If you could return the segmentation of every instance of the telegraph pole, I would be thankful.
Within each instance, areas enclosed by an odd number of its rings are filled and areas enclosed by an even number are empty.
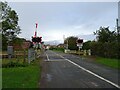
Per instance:
[[[120,0],[118,3],[118,18],[116,19],[116,23],[117,27],[116,25],[117,29],[117,41],[118,47],[119,45],[120,39]],[[117,53],[117,58],[119,58],[119,53],[120,47],[119,47],[118,48]]]
[[[66,37],[66,44],[65,49],[69,50],[68,49],[68,39]],[[63,39],[65,43],[65,35],[63,35]]]
[[[120,33],[120,0],[118,3],[118,19],[116,19],[117,27],[117,32],[119,37]]]
[[[116,19],[117,31],[118,36],[120,32],[120,28],[118,22],[119,24],[119,19]]]
[[[68,49],[68,38],[67,40],[67,51]]]

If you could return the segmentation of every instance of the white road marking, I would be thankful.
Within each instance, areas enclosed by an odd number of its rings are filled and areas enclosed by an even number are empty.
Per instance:
[[[64,56],[59,55],[60,57],[64,59],[78,67],[87,72],[91,74],[104,81],[118,88],[120,88],[120,86],[106,79],[101,76],[100,76],[89,70],[84,68],[85,67],[82,67],[79,65],[75,63],[70,60],[63,57]],[[58,55],[57,53],[56,55]]]
[[[50,82],[52,79],[52,75],[50,74],[46,74],[47,81]]]
[[[66,61],[61,59],[57,60],[50,60],[47,53],[46,54],[47,60],[43,60],[46,61]],[[59,56],[59,55],[55,53],[55,54]]]
[[[98,84],[94,82],[89,82],[92,84],[97,87],[98,87]]]
[[[46,53],[47,60],[50,61],[48,55]]]
[[[50,61],[48,62],[54,61],[55,62],[64,61],[66,60],[43,60],[46,61]]]

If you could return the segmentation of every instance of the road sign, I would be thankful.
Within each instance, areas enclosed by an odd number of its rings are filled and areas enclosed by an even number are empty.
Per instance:
[[[83,39],[78,39],[76,42],[78,47],[81,48],[82,48],[83,44]]]
[[[79,47],[82,47],[84,45],[81,43],[77,43],[78,48]]]
[[[79,39],[75,42],[79,43],[83,43],[83,39]]]

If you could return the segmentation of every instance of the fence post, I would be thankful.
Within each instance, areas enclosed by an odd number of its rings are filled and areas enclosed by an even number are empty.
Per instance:
[[[31,48],[29,48],[28,51],[28,62],[30,65],[31,59]]]
[[[91,56],[91,50],[89,48],[88,53],[88,55]]]
[[[25,61],[26,56],[26,52],[24,48],[24,59],[23,63],[25,63],[26,59]]]
[[[36,59],[36,53],[34,49],[33,48],[29,48],[28,51],[28,63],[30,64],[31,61]]]
[[[86,52],[87,53],[85,49],[84,51],[84,56],[86,56]]]

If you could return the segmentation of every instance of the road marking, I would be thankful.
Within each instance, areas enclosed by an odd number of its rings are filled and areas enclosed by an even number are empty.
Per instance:
[[[50,61],[49,62],[53,61],[54,62],[64,61],[66,60],[49,60]],[[45,60],[43,61],[49,61],[47,60]]]
[[[92,84],[97,87],[98,87],[98,84],[94,82],[89,82]]]
[[[47,60],[50,61],[48,55],[46,53]]]
[[[47,81],[50,82],[52,79],[52,75],[50,74],[46,74]]]
[[[87,72],[91,74],[104,81],[118,88],[120,88],[120,86],[106,79],[101,76],[100,76],[89,70],[84,68],[85,67],[82,67],[79,65],[75,63],[70,60],[63,57],[64,56],[59,55],[60,57],[64,59],[78,67]],[[57,53],[56,55],[58,55]]]

